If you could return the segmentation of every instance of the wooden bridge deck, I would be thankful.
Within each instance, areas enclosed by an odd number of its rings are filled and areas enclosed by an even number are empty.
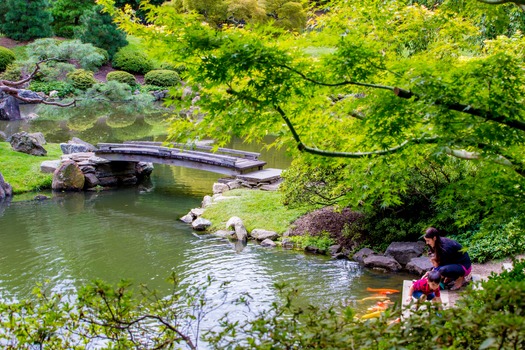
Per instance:
[[[266,162],[258,159],[259,153],[242,151],[223,148],[218,148],[215,153],[212,146],[200,146],[176,144],[169,144],[173,147],[166,147],[160,142],[130,141],[122,143],[99,143],[95,152],[97,156],[113,161],[124,161],[147,162],[192,168],[204,170],[227,175],[235,175],[251,173],[252,172],[262,170]]]

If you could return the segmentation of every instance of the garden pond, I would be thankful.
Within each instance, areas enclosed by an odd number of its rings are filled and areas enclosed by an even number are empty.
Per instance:
[[[217,292],[222,282],[229,281],[228,294],[232,299],[248,292],[253,299],[250,306],[253,312],[261,311],[278,297],[274,283],[285,282],[299,287],[301,293],[300,302],[321,305],[353,304],[359,309],[370,305],[352,302],[372,295],[366,287],[400,289],[407,276],[364,269],[354,262],[277,248],[265,248],[251,241],[245,248],[208,234],[195,234],[190,226],[178,220],[191,209],[200,206],[203,196],[210,194],[213,184],[221,175],[193,169],[156,165],[150,182],[138,187],[99,192],[59,194],[43,192],[51,198],[43,201],[15,199],[0,206],[0,298],[6,300],[27,298],[37,283],[47,281],[52,290],[63,293],[73,292],[80,286],[94,279],[115,283],[123,278],[132,280],[136,285],[144,283],[153,288],[168,291],[169,285],[165,281],[173,271],[180,277],[183,285],[204,285],[209,275],[215,280],[210,289],[211,293]],[[167,131],[161,115],[106,114],[94,111],[94,115],[85,110],[85,116],[77,110],[67,117],[43,120],[37,119],[15,122],[0,122],[0,130],[9,135],[17,131],[43,132],[47,142],[64,142],[75,136],[92,143],[132,140],[163,140]],[[277,150],[265,151],[260,145],[248,144],[236,139],[229,147],[243,150],[261,152],[261,159],[267,161],[269,167],[285,169],[291,161],[284,151]],[[235,305],[227,304],[216,314],[234,311]],[[399,301],[400,295],[392,295],[393,300]]]

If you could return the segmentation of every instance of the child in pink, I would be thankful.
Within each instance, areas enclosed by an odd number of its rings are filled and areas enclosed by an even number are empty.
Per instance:
[[[439,284],[441,279],[441,275],[439,271],[434,270],[425,275],[423,278],[414,282],[413,283],[409,290],[409,302],[413,298],[424,301],[425,300],[432,300],[436,302],[441,302],[440,295],[440,291]]]

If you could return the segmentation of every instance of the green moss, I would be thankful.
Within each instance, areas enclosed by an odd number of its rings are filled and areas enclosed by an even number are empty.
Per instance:
[[[231,199],[220,201],[207,208],[203,217],[211,221],[213,225],[210,229],[210,231],[225,229],[226,222],[233,216],[240,217],[248,231],[258,228],[261,229],[271,230],[280,233],[285,232],[293,221],[307,212],[307,208],[298,208],[290,209],[282,204],[280,192],[239,189],[226,192],[224,197],[233,197]]]
[[[12,150],[10,144],[6,142],[0,142],[0,157],[1,171],[4,178],[13,188],[14,195],[16,194],[33,191],[37,191],[42,189],[51,188],[52,178],[52,174],[45,174],[40,172],[40,164],[46,160],[58,160],[62,154],[59,144],[47,144],[43,146],[48,152],[47,156],[42,157],[34,156]]]

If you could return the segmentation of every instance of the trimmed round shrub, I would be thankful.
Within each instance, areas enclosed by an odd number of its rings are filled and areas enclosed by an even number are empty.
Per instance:
[[[116,81],[121,83],[125,83],[131,86],[137,85],[136,84],[136,80],[134,76],[130,73],[123,71],[114,71],[107,73],[106,78],[107,81]]]
[[[93,86],[96,82],[96,81],[93,75],[93,72],[81,69],[77,69],[67,74],[67,78],[71,81],[73,85],[76,89],[85,90]]]
[[[153,62],[142,52],[136,50],[130,49],[121,49],[114,55],[112,63],[113,67],[117,69],[132,73],[145,74],[153,69]]]
[[[0,46],[0,71],[2,71],[6,70],[7,66],[13,62],[16,58],[14,52],[9,49],[2,46]]]
[[[21,79],[22,77],[22,67],[14,63],[12,63],[7,66],[4,72],[4,73],[1,74],[1,78],[5,80],[12,81],[17,81]]]
[[[169,70],[153,70],[144,75],[144,80],[146,84],[154,85],[164,87],[168,87],[178,85],[180,82],[180,78],[177,72]]]

